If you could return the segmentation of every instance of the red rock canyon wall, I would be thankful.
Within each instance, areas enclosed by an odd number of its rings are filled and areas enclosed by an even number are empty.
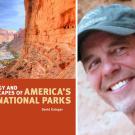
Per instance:
[[[26,24],[25,39],[24,46],[22,54],[22,56],[14,66],[11,66],[9,70],[5,73],[6,75],[5,77],[10,74],[10,78],[46,78],[74,78],[75,76],[75,0],[25,0],[26,18]]]

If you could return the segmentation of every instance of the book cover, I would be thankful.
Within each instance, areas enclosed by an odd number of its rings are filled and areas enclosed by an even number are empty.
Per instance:
[[[4,135],[14,134],[15,135],[21,134],[28,135],[44,135],[42,134],[52,135],[56,134],[61,135],[75,135],[75,1],[73,0],[13,0],[11,1],[5,0],[0,2],[1,13],[0,14],[0,85],[0,99],[1,133]]]

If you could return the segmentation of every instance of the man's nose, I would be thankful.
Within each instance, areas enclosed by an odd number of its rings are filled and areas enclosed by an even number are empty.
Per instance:
[[[120,69],[120,65],[114,61],[108,60],[104,62],[102,68],[102,70],[103,76],[108,78],[109,80],[109,77],[113,77],[111,76],[117,74]]]

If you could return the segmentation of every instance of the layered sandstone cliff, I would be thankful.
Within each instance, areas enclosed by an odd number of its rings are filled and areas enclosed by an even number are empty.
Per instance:
[[[14,34],[14,39],[7,45],[10,47],[8,47],[11,52],[19,54],[21,53],[21,50],[24,45],[24,29],[19,29],[19,31]]]
[[[14,38],[14,33],[15,35],[16,31],[7,30],[3,29],[0,29],[0,44],[2,44],[4,42],[9,42],[13,40]]]
[[[75,0],[35,0],[37,1],[31,0],[25,0],[26,16],[26,27],[24,47],[23,49],[22,56],[14,65],[4,71],[4,77],[13,78],[74,78],[75,72]]]

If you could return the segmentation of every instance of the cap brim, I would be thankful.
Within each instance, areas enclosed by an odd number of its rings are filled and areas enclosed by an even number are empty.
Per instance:
[[[124,27],[110,26],[96,26],[98,27],[94,27],[90,28],[92,27],[84,29],[82,32],[79,32],[78,37],[78,62],[81,58],[80,51],[79,46],[80,48],[80,40],[82,43],[82,39],[85,37],[86,33],[91,32],[96,30],[103,31],[114,34],[124,36],[129,35],[135,33],[135,29],[126,28]]]

